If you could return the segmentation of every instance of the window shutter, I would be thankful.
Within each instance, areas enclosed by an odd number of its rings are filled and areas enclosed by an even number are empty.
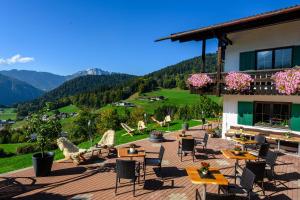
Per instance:
[[[252,52],[241,52],[240,55],[240,65],[239,69],[240,71],[251,70],[255,70],[255,51],[250,51]]]
[[[253,102],[238,102],[238,124],[244,125],[248,125],[252,126],[253,124]]]
[[[294,46],[293,51],[293,57],[292,59],[293,67],[296,66],[300,66],[300,46]]]
[[[300,104],[292,104],[291,115],[290,123],[291,129],[292,130],[296,131],[300,131]]]

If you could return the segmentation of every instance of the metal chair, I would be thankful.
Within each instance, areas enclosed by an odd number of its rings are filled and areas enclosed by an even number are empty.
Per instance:
[[[117,194],[118,183],[120,183],[120,179],[130,179],[133,183],[133,196],[135,196],[135,185],[136,179],[138,179],[138,183],[140,183],[140,163],[136,161],[132,160],[123,160],[117,159],[116,162],[116,181],[115,190],[115,194]]]
[[[251,151],[250,153],[258,157],[258,159],[265,159],[269,150],[270,144],[268,143],[264,143],[260,145],[259,144],[259,148],[258,151]]]
[[[146,171],[146,166],[158,166],[159,168],[160,176],[161,174],[162,166],[162,162],[165,150],[165,149],[161,144],[159,152],[147,152],[147,154],[158,154],[158,157],[156,158],[149,158],[145,157],[144,162],[144,179],[145,181]]]
[[[203,150],[205,150],[206,149],[209,137],[209,134],[207,133],[206,132],[203,139],[195,139],[195,143],[196,147],[201,146],[202,146]]]
[[[182,158],[183,154],[190,153],[191,153],[193,160],[194,163],[195,151],[195,141],[194,139],[190,139],[182,138],[180,149],[181,162],[182,162]]]
[[[250,170],[255,174],[255,178],[254,182],[261,187],[262,190],[264,195],[265,195],[264,183],[264,179],[266,171],[265,169],[266,167],[266,162],[264,161],[261,161],[257,162],[246,162],[246,168]]]
[[[239,185],[235,184],[230,184],[227,186],[221,186],[219,187],[219,191],[220,193],[220,189],[223,193],[235,194],[237,196],[242,197],[246,197],[250,200],[255,178],[255,174],[250,170],[246,168],[244,168],[243,172],[240,178],[240,183]]]
[[[276,163],[276,159],[277,161],[278,154],[277,152],[269,151],[268,152],[265,160],[266,162],[266,169],[270,170],[272,175],[272,178],[274,178],[275,174],[274,170]]]

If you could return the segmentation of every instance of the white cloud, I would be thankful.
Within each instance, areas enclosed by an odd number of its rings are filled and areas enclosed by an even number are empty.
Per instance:
[[[32,57],[24,57],[19,54],[17,54],[13,56],[8,58],[0,58],[0,66],[1,64],[4,65],[9,65],[19,63],[26,63],[34,61],[34,58]]]

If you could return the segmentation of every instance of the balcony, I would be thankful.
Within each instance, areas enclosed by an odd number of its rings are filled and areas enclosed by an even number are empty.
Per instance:
[[[243,73],[245,73],[250,74],[254,81],[250,86],[250,90],[245,92],[239,93],[237,94],[247,95],[283,95],[279,93],[278,92],[275,87],[274,82],[271,78],[276,72],[284,70],[282,69],[270,69],[268,70],[259,70],[243,71]],[[197,88],[192,88],[190,89],[191,93],[198,94],[209,94],[213,95],[236,94],[238,93],[233,92],[226,89],[225,80],[225,78],[228,73],[226,72],[221,72],[220,76],[220,80],[218,81],[217,77],[217,73],[208,73],[208,75],[213,81],[211,84],[204,88],[199,89]]]

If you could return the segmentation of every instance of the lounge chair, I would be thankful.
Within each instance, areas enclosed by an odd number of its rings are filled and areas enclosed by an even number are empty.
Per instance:
[[[135,129],[134,129],[130,127],[126,124],[125,123],[121,123],[122,128],[128,133],[126,133],[121,136],[128,135],[133,136]]]
[[[148,129],[147,128],[145,124],[144,121],[139,121],[138,124],[138,131],[140,132],[146,130],[144,129]]]
[[[171,120],[171,116],[169,115],[167,115],[164,120],[166,124],[167,123],[169,123],[173,120]]]
[[[151,117],[151,119],[162,127],[166,125],[165,119],[164,121],[158,121],[155,117]]]
[[[64,137],[61,137],[57,139],[57,144],[60,150],[63,151],[65,158],[70,159],[77,165],[81,163],[81,162],[86,160],[84,156],[85,154],[90,153],[91,153],[91,151],[87,149],[81,149],[79,148],[71,142],[71,141]]]
[[[115,131],[113,130],[107,130],[103,135],[101,139],[94,147],[90,148],[91,152],[92,150],[92,156],[95,150],[96,151],[99,153],[101,153],[102,150],[107,150],[108,152],[109,153],[111,149],[113,149],[115,145]]]

